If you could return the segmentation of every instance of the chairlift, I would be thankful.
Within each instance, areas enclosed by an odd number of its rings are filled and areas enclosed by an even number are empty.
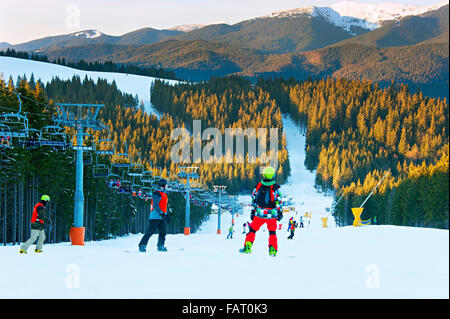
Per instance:
[[[140,197],[142,195],[142,190],[142,186],[138,184],[135,184],[133,181],[133,184],[131,186],[131,190],[132,196],[138,196],[138,194],[140,193],[141,195],[139,195]]]
[[[140,181],[143,183],[153,183],[154,179],[153,178],[153,172],[151,171],[143,171],[140,177]]]
[[[139,159],[139,162],[135,163],[131,163],[129,167],[128,165],[127,172],[130,177],[131,176],[136,177],[141,177],[144,171],[144,167]]]
[[[113,155],[115,151],[115,145],[114,141],[107,139],[99,139],[96,151],[97,154],[106,155]]]
[[[12,148],[11,140],[12,136],[12,132],[8,125],[2,124],[0,124],[0,148]]]
[[[120,183],[119,190],[119,194],[130,194],[131,192],[131,187],[133,184],[134,183],[128,180],[121,180]]]
[[[95,178],[99,178],[108,177],[109,175],[109,167],[105,164],[98,164],[98,163],[93,166],[93,177]]]
[[[110,131],[109,127],[107,127],[108,133],[108,137],[104,139],[99,139],[97,142],[97,146],[96,153],[102,155],[113,155],[115,152],[115,145],[114,141],[110,138]]]
[[[28,137],[28,131],[29,129],[27,116],[20,114],[22,109],[22,103],[20,97],[20,93],[10,92],[14,94],[18,97],[19,105],[19,109],[17,113],[4,113],[0,114],[0,124],[6,125],[10,130],[10,137]]]
[[[112,166],[111,169],[108,170],[108,174],[106,178],[107,185],[111,188],[116,188],[117,190],[120,186],[120,180],[123,178],[117,174],[112,173]]]
[[[163,179],[164,178],[160,175],[162,172],[162,171],[161,167],[157,167],[157,168],[159,172],[159,174],[156,174],[154,171],[153,176],[153,181],[156,182],[159,180]]]
[[[41,143],[41,131],[37,129],[31,128],[29,128],[28,133],[28,137],[20,137],[18,140],[18,144],[27,149],[37,149],[40,147]]]
[[[59,126],[55,125],[49,125],[43,127],[40,131],[40,138],[39,142],[41,146],[50,146],[55,149],[59,149],[64,150],[70,146],[70,142],[68,137],[63,128]]]
[[[79,142],[77,133],[76,135],[75,133],[72,139],[72,148],[75,150],[91,151],[95,151],[95,143],[91,134],[87,133],[81,133],[83,136],[81,145]]]
[[[114,167],[121,168],[128,168],[131,164],[131,158],[129,154],[127,153],[128,151],[127,143],[125,142],[124,141],[125,147],[126,149],[124,153],[116,153],[115,151],[112,157],[112,162],[114,166]]]

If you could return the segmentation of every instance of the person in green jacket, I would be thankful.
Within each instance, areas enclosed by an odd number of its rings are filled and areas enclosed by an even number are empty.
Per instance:
[[[229,228],[229,232],[227,236],[227,239],[232,239],[233,234],[234,230],[234,225],[232,224]]]

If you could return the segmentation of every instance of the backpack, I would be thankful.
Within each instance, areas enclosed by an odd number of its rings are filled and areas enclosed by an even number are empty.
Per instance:
[[[273,189],[273,185],[269,187],[265,186],[264,186],[260,183],[259,183],[256,188],[256,194],[255,203],[259,206],[257,207],[266,208],[273,208],[275,207],[274,198],[275,200]]]

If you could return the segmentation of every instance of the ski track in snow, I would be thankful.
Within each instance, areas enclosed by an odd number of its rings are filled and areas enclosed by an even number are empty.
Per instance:
[[[291,175],[281,189],[284,196],[292,196],[295,202],[296,212],[284,213],[281,230],[277,231],[279,250],[277,257],[268,257],[268,233],[265,225],[257,232],[252,254],[244,255],[237,252],[243,245],[245,236],[242,232],[243,223],[249,221],[249,208],[245,207],[244,212],[235,217],[235,233],[233,239],[226,240],[228,227],[232,223],[230,214],[221,214],[221,234],[217,234],[218,215],[211,215],[198,232],[190,235],[167,235],[166,242],[169,252],[161,253],[156,251],[157,234],[150,238],[146,253],[128,253],[123,250],[135,251],[142,234],[136,234],[110,240],[86,242],[85,246],[73,246],[69,243],[45,244],[44,253],[36,254],[32,245],[26,255],[19,255],[19,245],[0,246],[0,298],[56,298],[60,299],[95,298],[207,299],[280,298],[290,299],[309,298],[449,298],[449,230],[390,226],[336,227],[330,215],[329,228],[323,228],[321,219],[327,207],[331,206],[333,197],[316,191],[313,186],[315,173],[304,168],[305,150],[305,138],[290,118],[284,117],[283,122],[287,138]],[[11,73],[15,82],[17,75],[33,75],[44,82],[57,75],[64,80],[78,73],[83,79],[86,73],[94,79],[99,77],[116,80],[118,88],[124,92],[136,94],[144,101],[149,101],[150,78],[131,75],[81,71],[40,62],[0,57],[0,73],[7,79]],[[287,222],[291,216],[298,220],[307,210],[313,214],[309,225],[304,219],[306,228],[297,229],[293,240],[287,240]],[[240,196],[239,201],[249,204],[250,196]],[[249,280],[253,289],[247,289]],[[148,102],[147,110],[153,110]]]

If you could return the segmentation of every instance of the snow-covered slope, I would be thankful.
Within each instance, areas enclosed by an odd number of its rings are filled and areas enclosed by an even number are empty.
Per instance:
[[[326,208],[330,208],[333,201],[333,195],[320,193],[313,187],[315,183],[315,172],[308,171],[304,165],[305,157],[305,147],[306,137],[289,117],[283,116],[283,125],[287,140],[287,145],[289,160],[291,168],[291,173],[286,184],[282,185],[281,192],[286,197],[292,196],[294,201],[298,217],[306,212],[310,212],[315,215],[323,217],[327,216],[330,218],[329,225],[334,228],[335,223],[332,217],[327,215]]]
[[[204,299],[236,298],[243,299],[260,298],[264,299],[333,298],[449,298],[449,234],[447,230],[385,226],[321,228],[320,220],[313,218],[309,228],[297,229],[293,240],[287,240],[287,218],[282,219],[282,230],[277,231],[280,253],[274,258],[267,255],[268,232],[264,225],[257,234],[251,255],[242,255],[238,251],[245,241],[242,226],[249,216],[248,210],[234,219],[236,223],[234,238],[226,240],[228,226],[231,222],[230,214],[221,217],[222,235],[216,234],[217,224],[217,215],[212,215],[199,232],[189,235],[168,235],[166,239],[167,253],[159,253],[155,251],[157,236],[150,237],[147,253],[137,253],[137,247],[141,234],[106,241],[86,242],[86,246],[72,246],[68,243],[44,245],[44,253],[35,254],[31,246],[28,255],[20,255],[18,246],[0,247],[0,298],[101,298]],[[136,251],[130,253],[123,250]]]
[[[110,83],[115,82],[119,90],[126,93],[138,96],[139,102],[143,100],[146,111],[153,114],[157,114],[156,110],[153,109],[150,102],[150,89],[151,85],[156,78],[152,77],[138,75],[119,73],[108,72],[86,71],[79,70],[59,65],[37,61],[0,56],[0,74],[3,74],[3,78],[7,81],[10,75],[15,82],[18,76],[26,76],[29,80],[32,73],[37,81],[39,79],[44,83],[50,82],[54,77],[58,77],[63,80],[70,79],[75,75],[80,77],[83,80],[86,76],[96,81],[98,78],[105,79]],[[165,80],[171,83],[179,82],[172,80]],[[78,101],[66,101],[69,102],[82,102]]]

